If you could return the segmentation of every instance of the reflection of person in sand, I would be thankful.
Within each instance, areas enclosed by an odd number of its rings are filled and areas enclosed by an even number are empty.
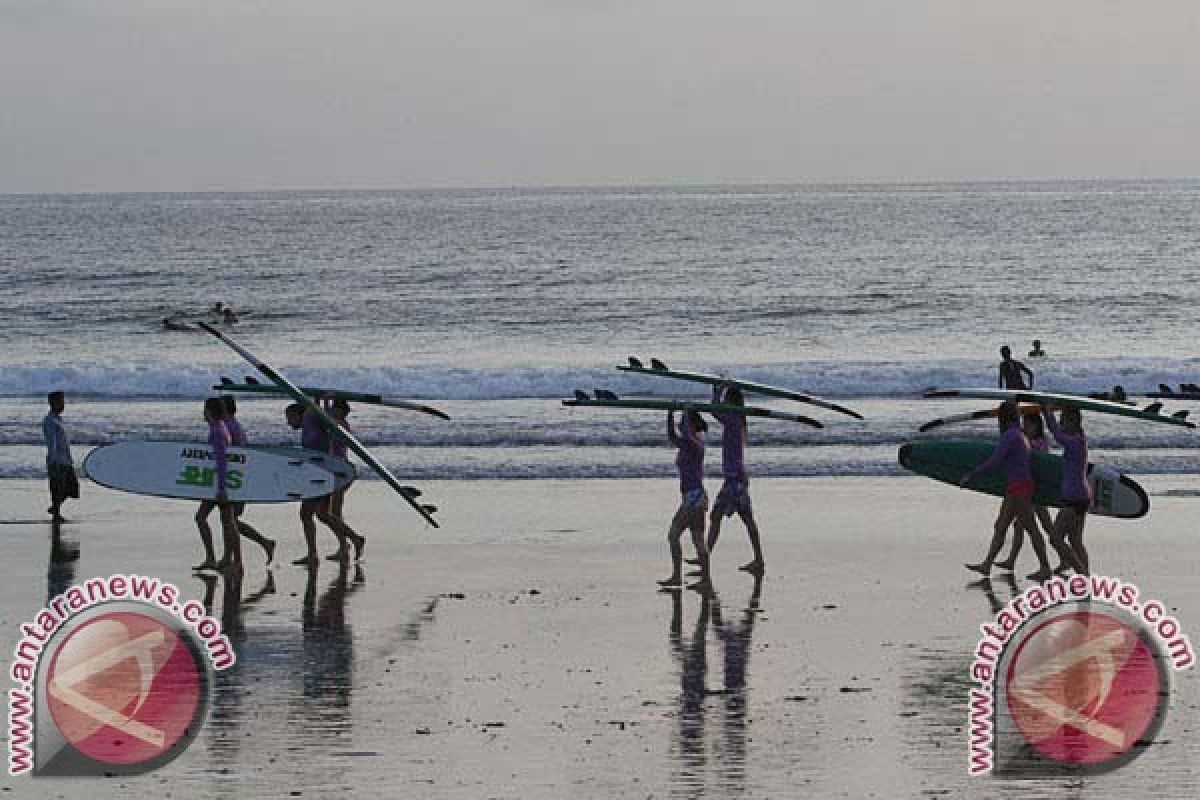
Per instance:
[[[712,604],[712,618],[724,653],[724,723],[725,745],[722,763],[726,778],[739,788],[744,788],[746,762],[747,708],[747,671],[755,622],[759,614],[763,580],[762,575],[755,575],[753,591],[739,623],[731,625],[722,618],[719,600],[714,593]]]
[[[337,707],[347,707],[350,700],[354,659],[353,636],[345,622],[345,602],[351,595],[366,583],[360,566],[355,565],[353,582],[349,581],[350,564],[341,561],[337,577],[332,581],[318,601],[316,597],[317,570],[311,570],[308,574],[302,616],[304,669],[303,667],[304,697]]]
[[[705,744],[705,702],[707,695],[707,666],[706,641],[713,595],[710,585],[701,590],[701,607],[690,641],[685,641],[682,632],[682,597],[680,592],[672,592],[672,613],[669,632],[669,642],[672,652],[679,664],[680,674],[678,747],[681,764],[680,779],[689,783],[699,782],[706,763],[707,750]]]
[[[51,521],[51,547],[47,573],[47,604],[56,597],[65,592],[75,583],[76,565],[80,556],[80,547],[75,542],[65,542],[62,538],[62,522]]]

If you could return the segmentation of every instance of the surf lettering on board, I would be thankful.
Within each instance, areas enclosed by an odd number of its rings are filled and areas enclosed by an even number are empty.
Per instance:
[[[216,468],[202,467],[187,465],[181,472],[175,483],[182,486],[215,487],[216,475]],[[241,470],[228,470],[226,474],[226,490],[237,490],[242,488],[243,474]]]
[[[202,448],[184,447],[180,454],[181,458],[197,459],[202,460],[213,461],[214,459],[212,452]],[[227,456],[227,463],[246,463],[246,458],[245,454],[237,453],[229,453]]]

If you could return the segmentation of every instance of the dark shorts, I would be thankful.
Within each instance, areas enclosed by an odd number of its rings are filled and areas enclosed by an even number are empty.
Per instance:
[[[1090,509],[1091,502],[1088,500],[1079,500],[1077,501],[1069,501],[1067,507],[1079,516],[1083,516],[1087,514]]]
[[[713,513],[718,513],[724,517],[731,517],[736,513],[750,514],[753,510],[748,487],[748,481],[736,479],[726,479],[721,488],[713,505]]]
[[[59,464],[49,464],[48,469],[48,477],[52,502],[57,504],[68,498],[79,498],[79,484],[74,466]]]

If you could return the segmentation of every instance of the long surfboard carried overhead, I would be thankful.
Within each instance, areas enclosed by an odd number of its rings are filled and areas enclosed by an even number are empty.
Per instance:
[[[1124,404],[1073,395],[1023,390],[986,389],[974,388],[957,388],[953,389],[931,390],[924,393],[925,398],[969,398],[1044,404],[1143,420],[1194,429],[1196,424],[1185,419],[1134,407]]]
[[[342,438],[350,449],[378,474],[390,486],[423,518],[434,528],[439,527],[429,507],[418,502],[416,498],[420,493],[413,487],[405,486],[348,431],[342,428],[320,408],[316,402],[271,367],[208,323],[199,322],[200,327],[223,342],[264,375],[286,391],[295,401],[304,405],[308,411],[315,413],[331,434]]]
[[[372,393],[359,392],[323,387],[298,387],[300,391],[309,396],[319,399],[323,398],[342,399],[346,401],[414,411],[434,416],[446,420],[450,419],[449,415],[442,411],[433,407],[415,402]],[[212,389],[224,392],[267,394],[289,394],[286,390],[276,385],[261,383],[249,380],[243,383],[237,383],[222,376],[220,384],[214,385]]]
[[[904,444],[899,450],[898,459],[901,466],[915,473],[955,486],[976,467],[985,462],[994,452],[994,444],[986,442],[950,440],[928,440]],[[1088,478],[1093,498],[1089,514],[1130,519],[1142,517],[1149,511],[1149,499],[1144,489],[1131,478],[1110,467],[1088,463]],[[1039,506],[1064,507],[1068,504],[1061,496],[1063,457],[1057,454],[1033,453],[1031,463],[1035,487],[1033,503]],[[998,471],[982,474],[962,488],[999,497],[1004,496],[1006,489],[1005,475]]]
[[[693,411],[712,414],[726,413],[744,416],[784,420],[798,423],[817,428],[824,427],[819,421],[799,415],[767,409],[727,404],[700,403],[652,398],[635,398],[623,399],[605,391],[602,396],[590,397],[580,390],[574,399],[562,400],[563,405],[570,407],[589,407],[663,411]]]
[[[850,416],[860,420],[864,417],[854,410],[808,394],[754,382],[745,381],[709,374],[687,371],[673,370],[657,359],[651,359],[651,367],[646,367],[637,359],[630,356],[628,365],[617,365],[618,370],[635,374],[650,375],[716,386],[725,386],[736,387],[747,393],[790,400],[813,405]]]

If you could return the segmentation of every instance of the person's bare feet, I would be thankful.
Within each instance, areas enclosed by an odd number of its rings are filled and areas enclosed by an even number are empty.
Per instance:
[[[681,576],[677,575],[672,575],[665,579],[657,581],[658,585],[664,588],[681,588],[683,584],[682,581]]]
[[[1014,571],[1015,565],[1015,559],[1012,560],[995,562],[993,566],[1010,572]]]
[[[218,564],[211,559],[207,559],[199,564],[192,567],[193,572],[210,571],[218,571]]]
[[[350,538],[354,548],[354,559],[357,561],[362,559],[365,546],[365,537],[355,534]]]
[[[274,559],[276,547],[276,542],[273,540],[266,540],[263,546],[263,549],[266,556],[266,564],[271,565]]]
[[[978,573],[986,577],[990,575],[990,565],[983,563],[978,564],[964,564],[965,567],[970,570]]]
[[[317,556],[313,555],[307,555],[307,556],[297,559],[290,563],[294,564],[292,565],[311,568],[317,566],[319,560]]]
[[[1041,582],[1046,580],[1054,576],[1054,572],[1048,569],[1044,569],[1030,574],[1026,576],[1030,580]]]
[[[764,573],[765,569],[765,564],[761,561],[755,560],[741,566],[738,569],[745,572],[756,575],[760,575]]]

